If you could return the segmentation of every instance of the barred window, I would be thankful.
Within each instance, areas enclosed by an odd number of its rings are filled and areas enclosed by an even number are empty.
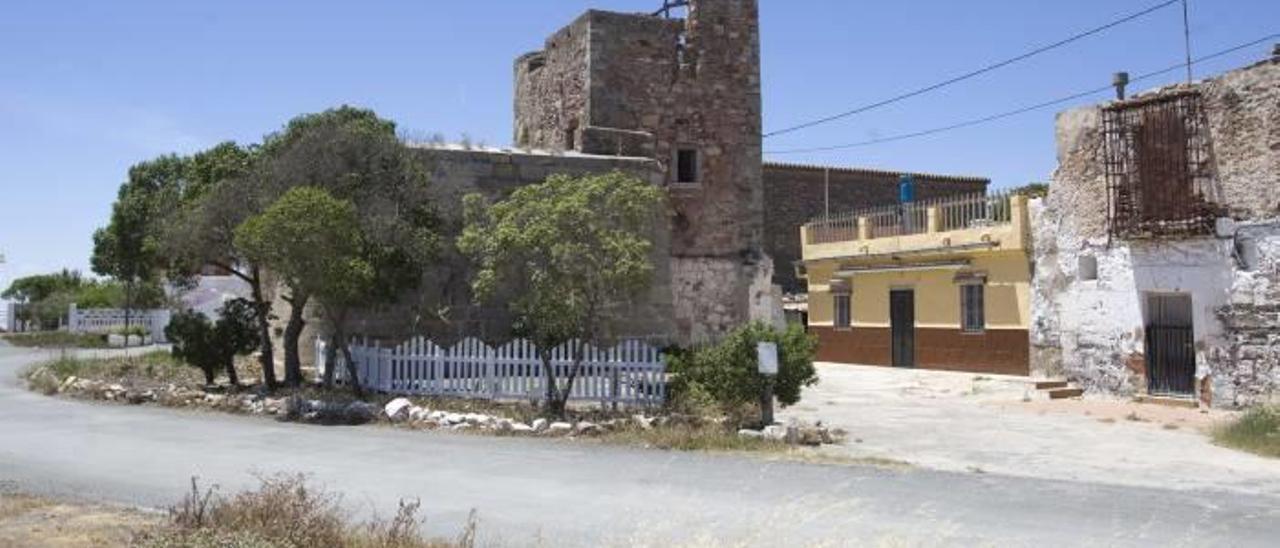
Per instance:
[[[1210,233],[1222,209],[1214,203],[1208,126],[1199,94],[1193,91],[1177,93],[1118,103],[1104,109],[1105,172],[1108,186],[1110,227],[1113,235],[1127,238],[1189,236]]]
[[[977,333],[985,331],[985,286],[980,284],[965,284],[960,286],[962,328],[964,332]]]
[[[846,293],[833,295],[834,326],[840,328],[847,328],[851,326],[851,295]]]

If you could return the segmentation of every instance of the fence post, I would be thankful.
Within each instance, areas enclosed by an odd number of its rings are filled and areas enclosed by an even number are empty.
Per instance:
[[[862,241],[871,239],[871,228],[869,219],[866,217],[857,217],[858,235],[858,240]]]
[[[72,302],[69,306],[67,323],[68,331],[72,333],[77,333],[79,328],[78,321],[78,311],[76,303]]]

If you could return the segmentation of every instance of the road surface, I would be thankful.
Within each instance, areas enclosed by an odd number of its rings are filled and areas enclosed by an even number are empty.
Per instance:
[[[498,438],[415,432],[379,427],[326,427],[283,424],[264,419],[161,409],[92,404],[45,397],[22,389],[15,375],[45,354],[0,346],[0,484],[23,491],[139,506],[164,507],[181,497],[193,475],[229,491],[254,485],[254,474],[301,472],[344,496],[344,501],[363,514],[390,515],[401,498],[420,498],[430,534],[454,535],[472,509],[479,511],[481,538],[507,545],[758,545],[762,546],[925,545],[1067,546],[1110,545],[1274,546],[1280,535],[1280,498],[1219,492],[1125,487],[990,475],[808,464],[743,457],[618,448],[558,440]]]

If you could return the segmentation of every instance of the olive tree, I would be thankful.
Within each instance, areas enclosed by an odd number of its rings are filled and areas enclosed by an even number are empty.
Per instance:
[[[345,324],[349,310],[371,300],[376,277],[373,266],[364,256],[364,241],[354,205],[347,201],[337,199],[321,188],[297,187],[290,190],[262,213],[245,221],[236,231],[237,246],[245,252],[250,260],[279,274],[291,288],[316,298],[333,328],[336,347],[343,353],[354,390],[359,394],[361,389],[347,341]]]
[[[666,205],[661,190],[635,177],[619,173],[578,177],[555,175],[540,184],[519,188],[504,200],[489,206],[480,194],[465,197],[465,227],[457,245],[476,265],[471,287],[479,300],[491,300],[500,294],[513,296],[505,302],[524,333],[533,338],[539,350],[545,382],[545,396],[550,413],[562,417],[581,365],[585,343],[600,344],[612,338],[614,324],[621,311],[650,287],[654,269],[651,258],[655,231],[665,220]],[[576,339],[573,364],[562,384],[550,365],[552,348]]]

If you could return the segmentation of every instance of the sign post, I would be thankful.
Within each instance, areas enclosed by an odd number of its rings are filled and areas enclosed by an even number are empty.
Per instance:
[[[778,351],[776,343],[770,342],[760,342],[757,346],[758,373],[764,377],[764,384],[761,396],[762,426],[768,426],[774,424],[774,401],[773,386],[774,380],[778,373]]]

